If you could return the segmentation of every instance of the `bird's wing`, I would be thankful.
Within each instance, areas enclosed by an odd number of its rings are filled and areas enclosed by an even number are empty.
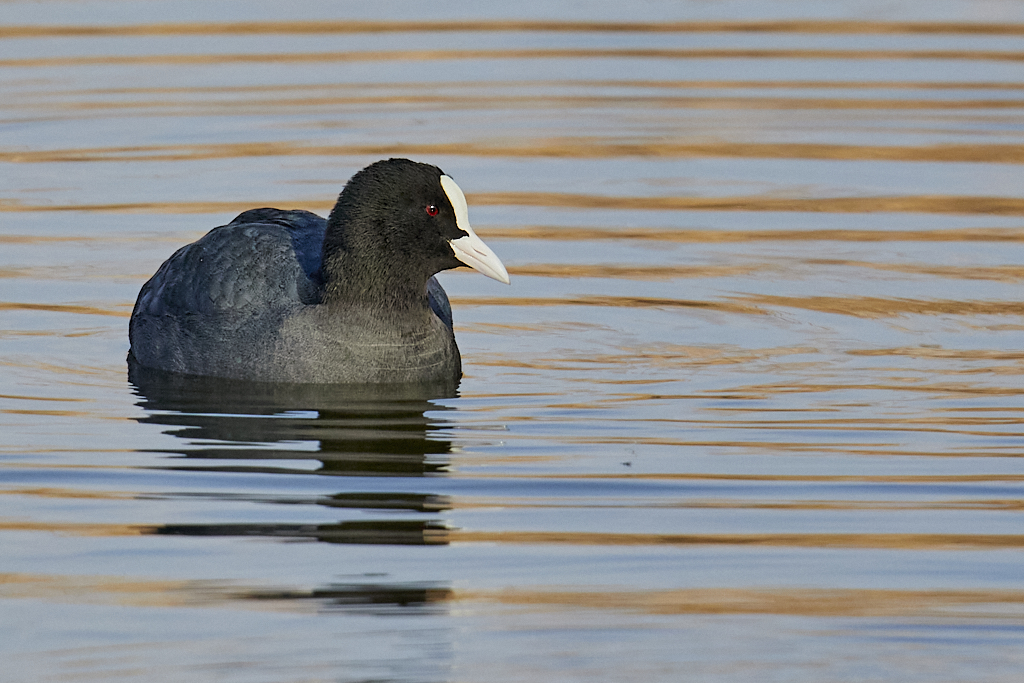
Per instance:
[[[326,222],[323,218],[304,211],[282,211],[274,209],[256,209],[243,213],[227,225],[216,228],[199,240],[180,249],[171,256],[142,288],[133,315],[172,316],[191,314],[226,314],[234,312],[264,311],[300,303],[317,303],[321,295],[320,253]]]
[[[429,305],[433,311],[438,317],[449,329],[453,329],[453,321],[451,305],[444,289],[434,276],[428,280],[427,287],[427,293]]]

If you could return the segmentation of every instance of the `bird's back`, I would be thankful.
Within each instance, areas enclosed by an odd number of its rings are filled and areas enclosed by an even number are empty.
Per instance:
[[[430,324],[423,342],[381,344],[358,325],[348,324],[348,316],[320,305],[324,290],[321,256],[327,220],[308,212],[265,208],[249,210],[174,253],[142,288],[131,317],[129,332],[133,360],[141,366],[179,373],[267,381],[316,382],[364,382],[391,375],[402,381],[416,380],[416,366],[440,365],[440,375],[462,372],[452,333],[451,309],[446,294],[434,277],[428,282],[427,295],[438,324]],[[408,368],[387,367],[405,361]]]
[[[322,294],[319,251],[327,221],[309,212],[257,209],[243,213],[227,225],[215,229],[174,253],[142,288],[133,311],[129,329],[133,357],[144,366],[188,374],[223,375],[240,356],[265,348],[282,318],[299,307],[318,303]]]

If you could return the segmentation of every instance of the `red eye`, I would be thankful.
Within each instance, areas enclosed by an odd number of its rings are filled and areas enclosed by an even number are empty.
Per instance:
[[[431,204],[425,207],[426,213],[432,217],[438,215],[439,211],[438,206]]]

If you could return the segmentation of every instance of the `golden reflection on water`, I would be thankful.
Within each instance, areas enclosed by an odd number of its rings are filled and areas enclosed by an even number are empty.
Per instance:
[[[0,148],[0,159],[20,179],[0,199],[4,216],[0,341],[15,349],[0,360],[11,380],[0,393],[0,414],[18,434],[0,447],[0,533],[58,545],[72,571],[27,553],[24,572],[0,573],[0,599],[137,607],[271,609],[300,613],[370,604],[480,610],[489,605],[562,616],[568,608],[646,615],[782,615],[1020,621],[1024,598],[1000,563],[1024,550],[1013,521],[1021,513],[1022,345],[1008,337],[1020,331],[1024,199],[1006,171],[1024,163],[1024,145],[1017,141],[1024,86],[1010,71],[1024,60],[1022,23],[875,21],[324,21],[0,26],[11,98],[0,108],[31,137]],[[139,285],[172,250],[232,215],[260,205],[328,212],[347,173],[369,159],[388,155],[435,161],[459,179],[486,220],[474,226],[508,258],[514,288],[495,290],[453,275],[450,291],[467,376],[461,396],[418,405],[392,423],[369,409],[162,403],[125,382],[125,323]],[[336,576],[385,577],[398,557],[412,576],[444,577],[426,587],[334,585]],[[177,569],[133,564],[143,547],[196,566],[197,581]],[[245,40],[246,36],[355,36],[327,45]],[[106,555],[125,565],[105,576],[76,565]],[[324,580],[319,587],[293,586],[292,561]],[[495,60],[524,77],[491,80]],[[432,565],[441,552],[471,561]],[[262,170],[238,183],[234,168]],[[435,555],[401,554],[422,545]]]
[[[1024,216],[1024,199],[1001,197],[969,196],[887,196],[826,198],[730,197],[707,198],[689,197],[642,197],[591,195],[545,192],[467,193],[469,203],[481,206],[525,206],[588,209],[625,209],[661,211],[734,211],[759,212],[878,213],[973,214],[1000,216]],[[78,211],[121,213],[173,213],[178,214],[239,212],[252,208],[255,200],[179,202],[112,202],[96,204],[31,204],[15,200],[1,200],[0,212]],[[329,212],[334,200],[304,200],[301,205],[308,210]],[[271,201],[262,203],[280,208],[292,207],[296,201]]]
[[[525,276],[563,278],[614,278],[634,280],[667,280],[679,278],[697,278],[748,275],[763,269],[753,266],[668,266],[581,264],[532,264],[517,267],[513,273],[518,276]]]
[[[822,590],[753,590],[712,588],[696,590],[630,592],[517,591],[455,593],[464,599],[494,601],[512,605],[528,605],[551,608],[566,606],[610,610],[640,611],[653,614],[783,614],[809,616],[918,616],[927,614],[938,616],[950,608],[973,607],[984,613],[987,605],[1011,605],[1018,608],[1024,606],[1024,593],[1015,591],[970,591]]]
[[[475,298],[459,297],[454,300],[465,306],[586,306],[648,308],[699,308],[731,313],[754,314],[767,314],[770,308],[783,307],[868,318],[889,317],[908,314],[945,315],[1001,315],[1016,316],[1024,314],[1024,302],[994,301],[937,301],[892,299],[873,297],[848,298],[811,296],[807,297],[793,297],[766,295],[749,295],[742,297],[736,297],[731,301],[716,301],[712,302],[648,297],[598,296],[552,298],[532,297],[499,297]]]
[[[774,241],[902,242],[1024,242],[1024,229],[1012,228],[980,228],[912,231],[892,230],[811,229],[803,230],[662,230],[646,228],[600,228],[553,226],[540,226],[506,227],[487,227],[487,235],[493,238],[568,241],[601,241],[608,240],[692,243],[732,243]],[[886,264],[869,264],[873,267],[886,268]]]
[[[1007,50],[899,49],[865,49],[855,50],[833,49],[690,48],[527,48],[523,49],[468,49],[330,51],[326,52],[172,54],[152,55],[94,55],[90,56],[0,59],[0,68],[64,68],[103,65],[171,65],[244,64],[344,63],[363,62],[385,63],[394,61],[511,60],[551,59],[576,60],[619,58],[628,59],[722,60],[727,59],[831,60],[930,60],[1024,62],[1024,52]]]
[[[462,142],[458,144],[317,145],[290,141],[161,146],[0,151],[0,162],[37,163],[72,161],[172,161],[287,156],[368,156],[385,155],[419,157],[450,155],[482,157],[527,158],[606,159],[638,157],[663,159],[716,158],[901,161],[965,163],[1024,163],[1024,145],[1001,144],[898,146],[833,145],[800,143],[696,143],[664,139],[647,143],[627,143],[599,138],[573,137],[496,143]],[[949,202],[963,200],[977,203],[986,197],[889,197],[889,203],[876,211],[910,211],[913,200],[937,202],[943,214],[949,212]],[[572,202],[617,202],[623,198],[570,195],[548,193],[535,195],[547,206],[580,205]],[[823,101],[817,106],[804,106],[790,98],[785,101],[801,109],[837,109],[848,105],[873,109],[901,108],[906,102],[880,107],[864,101]],[[519,96],[512,102],[489,99],[469,102],[434,98],[433,103],[453,107],[486,104],[503,110],[511,104],[522,106],[530,104]],[[521,203],[535,194],[513,193],[472,194],[474,203]],[[279,106],[291,107],[339,104],[389,104],[388,99],[367,101],[346,97],[331,101],[278,102]],[[662,196],[651,208],[672,209],[700,208],[703,204],[686,204],[699,198]],[[582,105],[621,105],[620,100],[553,103],[546,97],[545,102],[558,109]],[[853,200],[873,200],[877,198],[834,198],[840,202],[833,211],[862,211]],[[705,103],[714,108],[743,108],[743,101],[730,98]],[[987,105],[1020,109],[1024,101],[1000,101]],[[748,104],[755,109],[777,109],[777,103],[760,101]],[[920,108],[947,109],[943,102],[921,101]],[[406,96],[393,97],[406,103],[424,104]],[[970,109],[985,108],[985,103],[979,106],[971,100]],[[704,202],[721,202],[727,199],[706,198]],[[737,198],[733,201],[755,201],[759,198]],[[715,205],[705,208],[729,208]],[[233,111],[239,103],[231,102]]]
[[[603,509],[647,507],[671,509],[831,510],[995,510],[1018,511],[1024,510],[1024,501],[1016,499],[982,500],[939,500],[917,501],[895,500],[753,500],[718,498],[696,498],[653,502],[625,501],[618,504],[597,500],[594,505]],[[0,489],[0,495],[23,496],[58,499],[113,500],[173,498],[175,496],[150,494],[145,496],[133,491],[89,490],[54,487]],[[563,509],[571,506],[561,499],[533,499],[461,497],[446,499],[443,508],[465,510],[504,507],[528,509]],[[733,477],[737,481],[827,481],[891,483],[938,483],[944,479],[932,477],[906,478],[881,477],[845,478],[807,478],[767,477],[749,478]],[[38,528],[11,521],[6,523],[9,530],[32,531]],[[458,532],[453,540],[466,541],[476,540],[476,532]],[[108,527],[111,532],[100,535],[125,535],[125,526]],[[97,529],[93,524],[87,527],[58,527],[76,534],[78,528]],[[130,529],[149,534],[154,527],[135,526]],[[995,481],[1006,482],[1006,478],[975,478],[968,481]],[[575,503],[572,508],[587,508],[586,503]],[[692,475],[688,479],[701,480],[700,475]],[[666,477],[639,477],[649,479],[666,479]],[[545,459],[535,458],[531,462],[540,462]],[[710,479],[725,479],[722,477],[706,477]],[[956,482],[963,483],[964,479],[956,478]],[[626,477],[608,477],[626,480]]]
[[[909,314],[977,316],[982,315],[997,315],[1018,316],[1024,314],[1024,302],[1012,301],[915,300],[909,299],[870,297],[849,298],[812,296],[804,297],[789,297],[766,295],[752,295],[741,298],[744,303],[749,302],[757,306],[790,307],[822,312],[870,318]]]
[[[1003,534],[881,533],[770,533],[748,534],[675,534],[529,531],[483,531],[437,528],[418,530],[422,535],[417,544],[437,545],[479,543],[612,547],[619,546],[708,546],[871,549],[933,550],[965,550],[1024,549],[1024,535]],[[84,537],[122,537],[165,533],[160,525],[22,521],[0,520],[0,532],[37,532]],[[268,525],[266,529],[246,528],[234,533],[229,529],[216,535],[264,536],[282,538],[315,538],[344,543],[417,543],[411,538],[394,539],[392,530],[357,532],[364,535],[351,537],[345,529],[333,530],[324,525],[292,530]]]
[[[1006,282],[1013,282],[1024,279],[1024,267],[1012,265],[981,267],[977,266],[944,266],[928,264],[905,264],[875,263],[864,261],[822,259],[808,259],[805,263],[816,265],[858,267],[869,268],[891,272],[918,275],[932,275],[943,278],[971,280],[990,280]]]
[[[946,534],[871,534],[867,533],[829,534],[622,534],[611,533],[507,532],[457,531],[450,532],[449,542],[499,542],[504,543],[618,546],[663,545],[683,546],[698,545],[771,546],[816,548],[907,549],[924,550],[953,549],[1024,548],[1024,535]]]
[[[861,589],[775,590],[711,588],[687,590],[594,591],[557,589],[525,590],[460,590],[427,588],[421,598],[424,602],[460,604],[487,602],[557,611],[569,607],[611,611],[627,611],[654,614],[780,614],[810,616],[951,616],[954,609],[961,618],[968,608],[981,615],[998,606],[1024,607],[1024,592],[1008,590],[883,590]],[[0,597],[11,598],[97,603],[166,608],[226,606],[237,609],[283,609],[295,612],[318,608],[318,598],[325,601],[348,589],[353,597],[358,597],[359,585],[315,590],[244,585],[236,582],[155,580],[117,576],[65,576],[0,573]],[[353,600],[351,607],[359,607],[361,603]]]
[[[92,306],[64,304],[42,304],[22,302],[8,302],[0,301],[0,310],[11,310],[42,311],[77,314],[119,317],[130,318],[131,310],[116,310],[104,309]]]
[[[998,216],[1024,216],[1024,199],[1001,197],[967,196],[887,196],[814,198],[736,197],[703,198],[691,197],[623,197],[558,193],[515,193],[470,194],[474,203],[482,205],[565,207],[579,208],[636,209],[676,211],[822,212],[827,213],[901,213],[982,214]]]
[[[62,535],[115,537],[116,536],[133,536],[152,532],[153,527],[142,525],[60,522],[43,522],[0,520],[0,531],[9,532],[44,532]]]
[[[52,114],[114,113],[132,111],[142,115],[176,111],[228,115],[251,112],[344,106],[379,107],[415,105],[424,109],[506,110],[511,108],[561,111],[569,108],[604,107],[700,110],[864,110],[879,111],[922,110],[976,111],[1020,109],[1023,101],[1008,99],[972,100],[836,98],[816,97],[753,97],[737,95],[713,97],[632,95],[608,96],[468,95],[421,93],[417,83],[394,85],[381,95],[366,94],[367,89],[331,96],[267,99],[268,93],[289,92],[285,89],[254,88],[235,91],[252,97],[215,100],[208,98],[212,93],[201,88],[140,91],[106,90],[79,93],[97,100],[56,103]],[[459,152],[481,156],[579,158],[649,157],[654,158],[774,158],[1021,163],[1020,145],[857,146],[796,143],[696,143],[666,138],[656,143],[611,141],[600,138],[579,137],[483,143],[460,143]],[[127,154],[131,151],[116,148],[108,150],[75,150],[8,155],[13,161],[98,160]],[[255,149],[251,156],[274,156],[298,153],[323,156],[379,148],[330,146],[309,149],[280,142],[268,144],[265,150]],[[194,146],[181,150],[155,148],[140,149],[145,160],[171,160],[177,158],[231,158],[228,152]],[[711,90],[740,88],[741,84],[720,82],[682,83],[644,83],[643,88],[676,89],[691,87]],[[452,153],[453,149],[445,145],[399,145],[404,154]],[[1015,90],[1015,83],[989,85],[992,90]],[[97,99],[110,95],[135,95],[127,101]],[[446,89],[468,89],[464,84],[449,84]],[[871,84],[848,84],[852,88],[871,88]],[[141,95],[163,95],[159,98],[142,99]],[[533,84],[554,87],[560,84]]]

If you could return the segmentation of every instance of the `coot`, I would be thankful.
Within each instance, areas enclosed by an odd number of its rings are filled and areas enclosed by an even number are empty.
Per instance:
[[[509,277],[503,264],[470,227],[465,196],[455,181],[435,166],[391,158],[368,166],[349,179],[328,219],[302,210],[252,209],[174,253],[140,290],[130,321],[130,360],[140,366],[176,373],[268,382],[313,383],[402,383],[458,380],[462,373],[447,294],[433,276],[440,271],[466,265],[508,285]]]

